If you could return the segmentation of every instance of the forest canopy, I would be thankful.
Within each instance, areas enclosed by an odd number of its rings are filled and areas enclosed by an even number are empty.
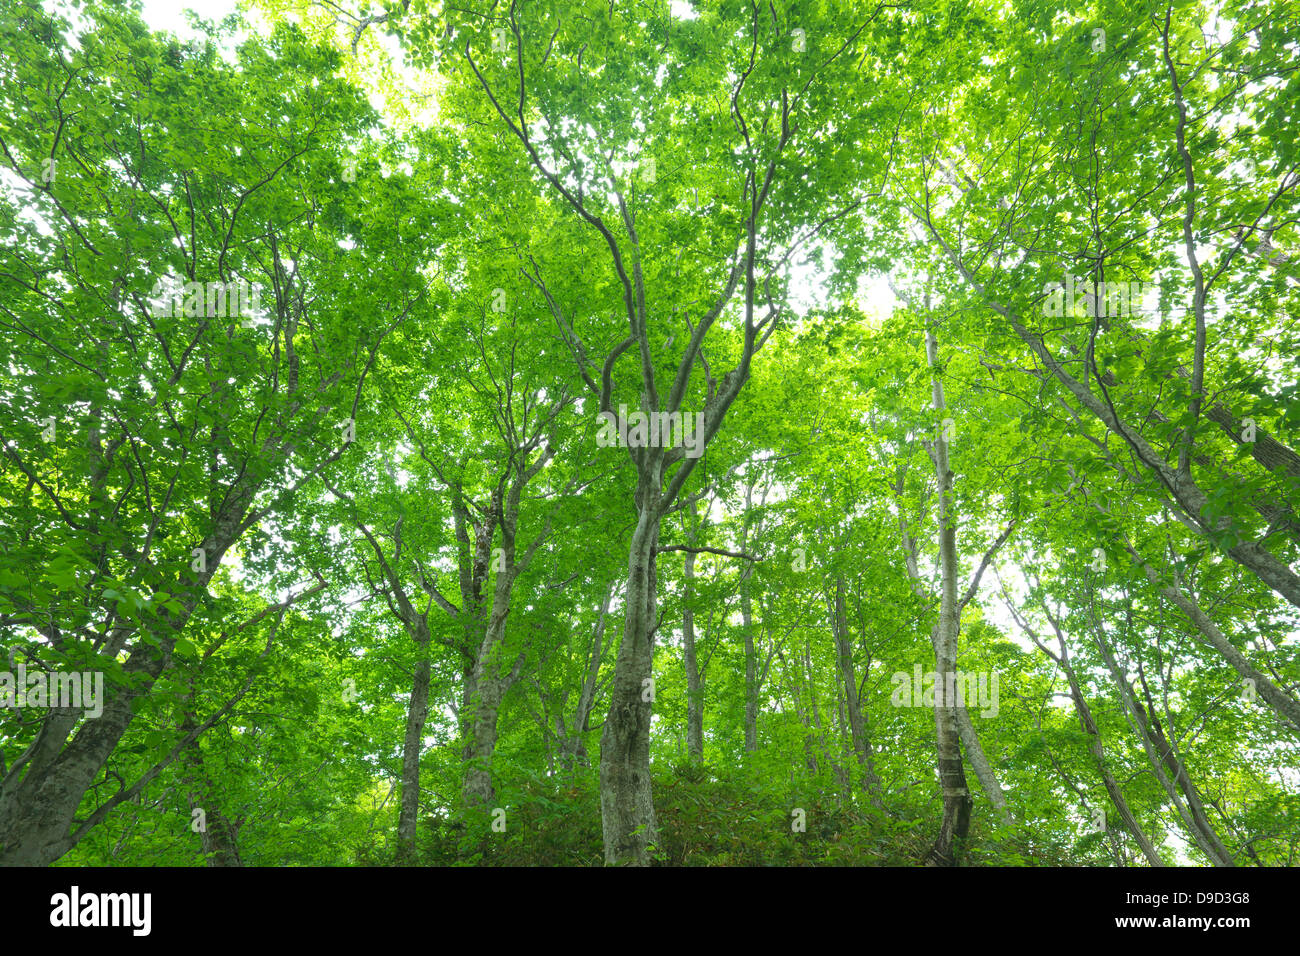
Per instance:
[[[138,0],[9,0],[0,13],[0,861],[18,866],[734,865],[1297,866],[1300,852],[1300,20],[1290,0],[771,2],[752,0],[253,0],[164,29]]]

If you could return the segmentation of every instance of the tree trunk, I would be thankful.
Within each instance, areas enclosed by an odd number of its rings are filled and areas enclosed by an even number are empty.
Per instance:
[[[1057,659],[1066,676],[1073,703],[1082,728],[1089,738],[1089,750],[1093,757],[1108,795],[1127,828],[1151,866],[1160,867],[1165,865],[1152,843],[1139,824],[1108,764],[1101,734],[1077,679],[1062,635],[1057,632],[1060,655]]]
[[[809,711],[818,746],[827,762],[834,768],[837,763],[826,747],[826,737],[821,718],[821,711],[817,696],[816,681],[816,674],[811,662],[811,640],[805,636],[805,644],[801,661],[802,673],[806,675],[810,698]]]
[[[505,680],[483,672],[481,666],[476,681],[476,694],[469,713],[469,725],[465,756],[465,776],[462,793],[463,804],[468,810],[481,812],[491,810],[495,799],[495,791],[492,779],[492,762],[498,730],[497,725],[499,710],[504,691]]]
[[[1012,312],[996,302],[990,302],[990,307],[1006,318],[1014,331],[1038,356],[1046,367],[1075,398],[1110,430],[1125,439],[1146,468],[1155,473],[1169,491],[1170,496],[1190,523],[1189,527],[1198,530],[1209,541],[1212,537],[1199,523],[1209,499],[1189,474],[1170,465],[1140,432],[1124,423],[1084,384],[1075,379],[1038,339],[1024,326]],[[1253,573],[1264,583],[1296,607],[1300,607],[1300,577],[1284,562],[1269,552],[1259,542],[1249,541],[1224,549],[1225,553]],[[983,294],[983,288],[967,273],[968,280]]]
[[[963,751],[988,799],[1004,820],[1010,820],[1006,796],[986,756],[964,701],[959,699],[956,703],[958,726]]]
[[[566,728],[562,716],[557,715],[556,722],[562,735],[561,746],[561,763],[567,769],[589,766],[589,757],[585,743],[590,715],[594,706],[610,605],[617,586],[612,580],[607,587],[593,635],[583,686],[580,693],[571,728]]]
[[[844,593],[845,583],[841,574],[836,577],[831,619],[841,681],[844,691],[845,709],[848,721],[852,746],[862,772],[865,790],[873,806],[883,810],[880,780],[875,770],[873,756],[858,695],[858,682],[852,658],[852,646],[849,635]]]
[[[400,809],[397,836],[397,863],[411,864],[416,858],[416,836],[420,789],[420,759],[423,747],[423,730],[427,719],[431,672],[427,640],[422,644],[416,643],[419,656],[415,667],[404,735]]]
[[[787,682],[797,717],[803,729],[803,745],[806,767],[814,776],[818,771],[814,734],[807,708],[803,706],[799,685],[800,681],[796,681],[791,671],[790,665],[783,653],[778,650],[777,655],[782,664],[782,670]],[[795,658],[800,660],[801,667],[800,678],[802,680],[802,659]]]
[[[935,711],[938,768],[943,797],[943,817],[940,830],[924,861],[929,866],[953,866],[959,863],[969,826],[972,804],[963,767],[956,705],[949,691],[954,690],[959,620],[957,585],[958,564],[955,511],[952,499],[952,479],[945,428],[941,425],[932,447],[938,485],[939,546],[942,582],[940,614],[934,641],[937,681]],[[926,336],[927,356],[931,371],[933,409],[941,419],[946,409],[942,384],[938,376],[938,346],[932,327],[928,327]]]
[[[747,563],[740,571],[739,590],[744,641],[745,669],[744,749],[747,754],[758,750],[757,720],[759,705],[759,682],[757,652],[754,641],[751,584],[752,565]],[[746,486],[745,505],[745,517],[740,540],[740,549],[743,553],[747,548],[751,525],[750,510],[752,506],[752,483]]]
[[[199,832],[205,867],[242,867],[237,847],[237,826],[223,812],[213,783],[207,772],[198,738],[186,745],[184,761],[186,769],[184,777],[191,817],[191,829],[196,821],[195,810],[202,810],[202,826]],[[183,734],[190,734],[199,724],[194,714],[186,710],[180,728]]]
[[[657,843],[657,829],[652,798],[649,755],[650,726],[653,704],[650,693],[655,633],[657,622],[657,586],[655,556],[659,535],[660,467],[656,461],[638,478],[637,497],[638,521],[630,543],[624,631],[616,662],[609,711],[604,725],[601,742],[600,779],[603,838],[606,864],[649,865],[651,846]]]
[[[683,619],[684,661],[687,685],[687,751],[690,760],[703,761],[703,703],[702,682],[696,656],[693,599],[694,570],[696,554],[688,551],[685,558],[683,597]]]
[[[1230,866],[1235,865],[1203,813],[1194,812],[1185,801],[1185,794],[1192,783],[1177,758],[1159,745],[1153,731],[1153,722],[1137,699],[1102,630],[1094,612],[1093,616],[1094,634],[1099,650],[1116,683],[1154,774],[1200,849],[1214,866]],[[1165,770],[1173,768],[1177,785]]]
[[[492,762],[498,734],[498,720],[501,704],[506,693],[518,677],[524,658],[521,652],[509,673],[502,673],[502,656],[504,649],[506,625],[514,579],[512,546],[506,546],[506,570],[498,572],[491,614],[474,668],[468,711],[466,715],[467,737],[465,755],[465,776],[462,793],[463,806],[470,811],[481,812],[492,809],[495,793],[492,777]]]
[[[134,718],[133,701],[148,694],[161,675],[171,666],[175,641],[201,601],[222,557],[238,537],[238,526],[247,513],[254,491],[238,485],[229,492],[226,509],[216,517],[213,530],[205,537],[202,547],[208,562],[205,571],[189,574],[176,583],[173,595],[183,606],[178,614],[162,612],[153,628],[158,648],[140,641],[132,648],[122,668],[133,684],[114,693],[106,686],[109,697],[99,719],[78,721],[77,714],[50,713],[45,719],[34,743],[25,756],[14,762],[0,782],[0,866],[48,866],[73,847],[87,830],[73,827],[84,796]]]
[[[99,719],[83,721],[70,742],[64,743],[77,717],[50,713],[41,729],[25,772],[20,778],[21,761],[11,767],[0,791],[0,866],[49,866],[77,843],[71,828],[86,793],[133,718],[132,701],[146,695],[166,666],[175,634],[163,639],[166,657],[147,646],[136,646],[122,669],[139,681],[135,689],[122,689],[106,703]]]
[[[1206,843],[1212,850],[1211,859],[1219,866],[1236,866],[1235,861],[1210,822],[1198,789],[1188,774],[1185,766],[1170,741],[1166,739],[1148,694],[1145,726],[1154,741],[1156,749],[1173,779],[1185,796],[1189,812],[1199,832],[1203,834]]]

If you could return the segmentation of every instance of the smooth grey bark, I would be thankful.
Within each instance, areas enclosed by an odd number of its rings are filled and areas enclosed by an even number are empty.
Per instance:
[[[1159,720],[1144,677],[1139,667],[1139,675],[1147,702],[1146,717],[1146,727],[1167,770],[1186,798],[1188,810],[1196,826],[1212,849],[1216,865],[1236,866],[1236,862],[1222,841],[1208,817],[1201,794],[1188,773],[1185,765],[1174,744],[1166,738]],[[1140,701],[1137,710],[1143,710]]]
[[[758,276],[760,227],[784,152],[797,128],[789,89],[782,88],[779,107],[773,102],[772,143],[762,162],[751,161],[742,168],[744,214],[735,241],[728,250],[730,264],[720,292],[695,323],[686,318],[689,336],[665,394],[661,392],[655,357],[660,345],[651,340],[641,242],[633,210],[612,178],[588,194],[581,184],[574,188],[570,172],[582,180],[583,170],[556,171],[546,166],[530,125],[523,120],[528,91],[521,49],[519,55],[517,114],[511,114],[479,68],[468,40],[462,52],[498,118],[523,147],[533,167],[579,218],[599,234],[609,252],[611,267],[620,282],[629,335],[607,352],[599,368],[535,263],[521,271],[543,296],[588,390],[597,398],[599,415],[617,419],[612,399],[614,366],[628,352],[639,360],[640,411],[681,415],[694,369],[699,363],[707,383],[702,444],[705,450],[750,374],[752,359],[775,331],[784,307],[773,297],[770,280],[807,236],[796,234],[785,254],[769,256],[773,272]],[[638,475],[635,496],[636,521],[629,546],[625,625],[615,664],[609,714],[602,735],[601,772],[602,830],[606,863],[648,865],[656,828],[650,788],[649,733],[652,700],[642,700],[643,687],[652,675],[657,606],[655,559],[662,517],[674,504],[701,457],[687,457],[683,446],[626,448]],[[708,335],[739,287],[744,291],[737,364],[716,380],[702,350]],[[618,223],[612,230],[591,195],[610,195]],[[739,101],[739,86],[730,106],[748,144],[750,136]],[[766,299],[767,315],[757,319],[755,308],[760,293]],[[823,66],[839,57],[847,42]]]
[[[521,556],[516,541],[522,492],[554,456],[553,447],[543,444],[544,431],[569,401],[564,395],[540,411],[534,433],[516,436],[509,413],[498,417],[502,433],[511,436],[512,444],[506,470],[494,492],[488,524],[488,539],[494,522],[500,530],[501,556],[494,583],[491,604],[483,636],[476,653],[471,685],[465,698],[467,709],[462,716],[468,728],[465,753],[465,778],[462,793],[464,807],[472,812],[491,809],[495,794],[491,772],[500,708],[506,694],[517,681],[527,653],[520,651],[507,671],[505,656],[506,632],[514,585],[550,532],[550,516]],[[525,399],[522,421],[528,422],[529,407]],[[540,448],[542,452],[530,463],[530,456]]]
[[[0,784],[0,866],[47,866],[71,848],[121,804],[138,796],[148,784],[185,752],[185,748],[225,715],[248,693],[256,676],[251,672],[235,695],[173,746],[170,752],[146,771],[131,786],[123,786],[79,822],[74,818],[81,800],[132,718],[132,701],[146,695],[169,663],[183,614],[172,616],[163,610],[155,627],[160,652],[153,655],[147,643],[134,648],[123,667],[125,673],[146,678],[108,699],[100,719],[83,721],[70,743],[64,746],[69,730],[81,714],[52,711],[30,749],[9,768]],[[288,596],[283,602],[269,606],[235,629],[249,627],[267,616],[277,616],[259,658],[269,655],[280,622],[290,606],[327,588],[327,583],[318,577],[320,583]],[[193,594],[178,590],[174,595],[187,613],[193,609]],[[216,569],[210,565],[207,574],[199,576],[205,585]],[[62,728],[57,736],[45,737],[51,726]],[[35,795],[34,806],[25,799]]]
[[[500,706],[506,692],[517,680],[525,656],[521,653],[508,673],[502,674],[501,655],[504,643],[506,617],[509,611],[509,597],[513,582],[508,569],[498,575],[491,615],[466,689],[464,712],[460,715],[465,728],[464,777],[462,788],[462,806],[471,813],[491,810],[495,795],[492,779],[492,763],[498,732],[497,724]]]
[[[31,753],[42,760],[32,762],[25,775],[13,773],[21,764],[12,767],[0,798],[0,866],[48,866],[74,846],[72,830],[75,815],[85,793],[131,721],[130,692],[123,690],[109,700],[100,719],[84,722],[67,743],[71,720],[50,716],[39,733]],[[149,660],[138,648],[127,661],[127,673],[147,677],[150,686],[164,670],[163,656]]]
[[[1190,593],[1184,590],[1176,576],[1173,583],[1167,583],[1144,557],[1137,551],[1126,537],[1120,536],[1120,543],[1135,564],[1139,566],[1155,590],[1180,609],[1195,626],[1203,641],[1227,661],[1273,710],[1293,727],[1300,731],[1300,701],[1275,684],[1269,677],[1253,665],[1227,638],[1214,622],[1203,611]],[[1109,510],[1099,503],[1093,502],[1097,510],[1109,515]],[[1184,520],[1185,525],[1195,533],[1198,529]]]
[[[982,576],[997,552],[1015,529],[1016,521],[1011,521],[985,552],[966,589],[949,614],[951,620],[946,633],[940,631],[944,621],[943,593],[950,587],[955,596],[959,568],[956,549],[956,528],[949,529],[944,517],[945,502],[949,502],[952,476],[947,466],[947,450],[941,430],[938,442],[926,445],[935,464],[940,492],[940,569],[941,575],[940,620],[930,633],[937,662],[942,653],[951,652],[955,671],[961,612],[977,593]],[[957,739],[988,798],[1004,820],[1010,819],[1005,793],[987,758],[964,702],[956,700],[954,710]],[[908,464],[904,462],[899,465],[894,491],[898,500],[898,520],[904,551],[905,567],[914,592],[919,598],[933,600],[919,572],[916,543],[909,530],[907,516],[901,502]],[[938,346],[932,321],[928,321],[926,333],[927,364],[931,367],[932,407],[941,416],[947,407],[942,384],[934,372],[938,359]],[[895,287],[895,292],[916,309],[929,316],[929,298],[922,303],[913,303],[904,291]],[[943,443],[944,467],[940,469],[937,445]],[[950,548],[945,552],[944,531],[951,532]]]
[[[1280,471],[1289,477],[1300,477],[1300,456],[1265,432],[1256,427],[1255,441],[1249,442],[1243,438],[1244,429],[1243,420],[1237,419],[1229,409],[1219,403],[1206,410],[1205,419],[1215,423],[1237,446],[1248,450],[1254,460],[1273,473]],[[1294,505],[1275,492],[1262,489],[1250,493],[1247,499],[1251,507],[1270,522],[1270,535],[1284,533],[1300,544],[1300,523],[1297,519]],[[1247,476],[1228,472],[1223,461],[1204,454],[1195,454],[1192,460],[1205,469],[1216,471],[1221,482],[1245,481]],[[1172,427],[1170,419],[1156,408],[1149,412],[1149,421]],[[1194,533],[1201,534],[1202,529],[1180,512],[1177,517]],[[1133,477],[1111,455],[1109,459],[1119,474],[1129,480]],[[1115,375],[1108,370],[1100,380],[1109,387],[1115,384]],[[1190,374],[1180,367],[1175,371],[1185,378]],[[1131,336],[1136,342],[1144,337]]]
[[[1004,820],[1010,819],[1006,795],[986,755],[964,702],[959,699],[956,704],[957,724],[963,752],[988,799]],[[920,597],[927,597],[926,587],[920,576],[916,553],[916,545],[908,530],[906,519],[900,508],[899,520],[905,554],[907,572],[912,581],[913,591]],[[977,590],[982,571],[1014,527],[1014,522],[990,547],[965,594],[958,604],[958,614],[973,597]],[[931,633],[932,647],[937,649],[937,626]],[[902,495],[902,473],[895,490]]]
[[[420,437],[405,420],[409,435],[447,489],[457,549],[457,576],[462,598],[459,608],[444,596],[418,556],[410,557],[416,583],[428,597],[420,610],[403,576],[402,516],[394,523],[391,559],[361,517],[354,498],[327,482],[330,492],[354,507],[353,521],[376,557],[384,584],[379,590],[418,650],[404,733],[397,849],[397,861],[407,863],[415,858],[420,785],[420,759],[429,704],[431,613],[435,603],[458,625],[459,637],[445,636],[438,640],[461,657],[463,680],[458,716],[463,744],[462,807],[472,812],[490,808],[494,795],[491,779],[491,763],[497,737],[496,724],[501,701],[518,676],[524,658],[522,653],[508,673],[502,673],[500,658],[514,584],[550,531],[549,518],[521,556],[517,553],[516,540],[522,491],[555,454],[543,435],[570,400],[564,393],[546,405],[512,397],[494,411],[507,446],[507,460],[486,506],[473,513],[458,471],[463,471],[465,459],[449,475],[426,450]],[[499,528],[501,555],[490,602],[483,593],[493,567],[492,543]],[[526,422],[532,420],[531,431],[522,431],[515,425],[514,412]]]
[[[400,864],[410,864],[415,860],[420,786],[420,759],[423,749],[423,730],[427,720],[431,675],[430,648],[431,634],[429,616],[433,603],[432,595],[422,611],[417,608],[399,572],[402,560],[402,527],[405,515],[399,516],[392,529],[393,551],[390,559],[374,532],[362,519],[355,498],[326,479],[325,486],[335,497],[351,506],[353,523],[376,558],[384,587],[377,587],[367,568],[365,572],[373,590],[382,592],[390,610],[414,645],[416,656],[405,719],[400,776],[400,794],[395,859]]]
[[[483,811],[492,809],[495,793],[492,775],[492,764],[498,733],[498,719],[500,707],[506,691],[516,682],[524,657],[521,653],[516,664],[507,675],[492,673],[497,666],[495,655],[489,654],[477,662],[473,693],[468,718],[469,730],[465,753],[465,776],[462,791],[463,806],[470,811]],[[490,637],[485,637],[485,643],[489,640],[500,641],[500,633],[495,633]]]
[[[461,792],[462,811],[476,812],[490,806],[491,794],[486,792],[481,774],[484,769],[485,755],[479,752],[475,734],[489,735],[489,729],[477,726],[482,718],[478,683],[483,673],[482,655],[490,613],[484,591],[490,571],[492,543],[502,504],[500,484],[494,489],[484,513],[478,517],[471,513],[469,500],[459,476],[443,479],[449,490],[457,549],[457,574],[462,602],[458,608],[443,597],[421,568],[421,581],[426,591],[461,628],[459,648],[462,658],[462,686],[457,716],[461,737],[463,774]],[[493,690],[488,690],[488,707],[492,708]],[[490,767],[486,767],[488,778],[486,789],[490,791]]]
[[[658,626],[656,556],[663,516],[676,501],[701,457],[687,457],[683,445],[672,447],[627,448],[638,475],[634,502],[638,519],[630,541],[624,630],[615,664],[610,706],[602,734],[600,771],[603,838],[606,864],[648,865],[657,836],[650,781],[649,744],[654,637]],[[756,200],[747,224],[746,254],[732,269],[725,290],[693,331],[665,403],[668,413],[681,412],[694,364],[708,332],[729,301],[743,272],[745,301],[741,356],[736,366],[718,381],[708,372],[702,444],[706,449],[750,374],[751,360],[773,331],[780,310],[774,304],[762,320],[754,322],[757,219],[763,201]],[[661,407],[646,328],[640,259],[632,260],[636,295],[630,282],[627,286],[632,334],[606,358],[600,393],[601,412],[611,416],[612,364],[631,344],[639,344],[642,360],[643,407],[654,413]],[[540,284],[562,329],[570,328],[557,304]],[[639,248],[634,224],[625,214],[624,224],[633,247]],[[775,163],[769,163],[764,195],[775,172]],[[621,272],[622,262],[615,244],[611,245]],[[677,467],[669,478],[666,470],[676,463]],[[750,189],[757,188],[750,173]]]
[[[1160,479],[1168,490],[1171,498],[1200,534],[1208,539],[1208,531],[1201,526],[1201,517],[1209,500],[1189,472],[1174,469],[1164,462],[1163,458],[1140,433],[1122,423],[1086,386],[1074,379],[1037,339],[1006,310],[1000,310],[1010,321],[1012,327],[1083,406],[1095,415],[1109,429],[1124,438],[1134,450],[1139,460]],[[1246,542],[1224,550],[1226,554],[1253,573],[1269,587],[1292,604],[1300,608],[1300,576],[1257,542]]]
[[[956,704],[956,714],[963,753],[975,773],[983,791],[1004,820],[1010,819],[1005,793],[985,753],[964,701],[959,699]]]
[[[332,431],[323,421],[333,408],[345,412],[353,374],[357,378],[350,409],[355,414],[367,375],[385,338],[396,324],[367,332],[370,345],[338,339],[339,366],[306,369],[296,350],[299,323],[310,321],[297,287],[297,266],[290,272],[280,255],[283,225],[263,219],[254,244],[238,240],[251,263],[263,262],[276,299],[271,304],[273,350],[257,358],[255,375],[230,378],[231,370],[207,345],[223,333],[233,342],[237,321],[153,324],[140,318],[148,307],[135,295],[133,308],[122,282],[82,284],[85,294],[96,294],[112,319],[87,323],[90,349],[97,346],[98,362],[92,373],[107,384],[131,363],[107,364],[112,347],[131,342],[136,378],[129,388],[140,400],[115,409],[94,400],[86,414],[85,470],[64,477],[76,492],[61,502],[57,491],[47,491],[64,523],[96,553],[96,569],[85,583],[87,612],[97,603],[108,621],[104,634],[87,627],[75,640],[86,650],[123,662],[131,687],[107,686],[103,714],[91,721],[70,713],[48,712],[31,746],[0,775],[0,865],[49,865],[180,756],[191,741],[183,740],[132,784],[123,780],[81,819],[77,818],[86,796],[134,719],[133,703],[149,695],[161,676],[171,668],[174,644],[207,596],[207,587],[225,554],[251,526],[277,510],[342,455],[342,444],[299,477],[288,466],[297,445]],[[180,610],[159,609],[148,625],[125,622],[101,593],[117,572],[171,596]],[[227,226],[221,255],[190,226],[188,277],[215,264],[227,279],[226,247],[231,243],[238,210],[217,206],[206,211]],[[160,424],[181,442],[159,457],[159,472],[140,457],[138,443],[157,449]],[[65,212],[72,227],[83,214],[107,226],[116,203],[97,191],[106,207]],[[41,478],[7,440],[3,452],[35,483]],[[2,618],[46,632],[41,624],[24,620],[31,608]],[[134,346],[138,339],[154,339],[162,349],[147,356]],[[207,569],[190,571],[191,548],[197,543]],[[232,435],[231,419],[258,423],[250,432]],[[179,520],[204,524],[198,542]],[[191,464],[206,464],[208,473],[184,474]],[[177,396],[202,396],[202,408]],[[134,428],[144,418],[154,427],[142,433]],[[264,492],[272,494],[265,506],[253,507]],[[65,636],[43,633],[58,647]],[[207,492],[181,498],[206,483]],[[192,733],[201,734],[210,724],[204,720]],[[56,343],[42,343],[71,359]],[[123,197],[123,209],[136,200]]]
[[[1043,747],[1053,768],[1064,783],[1075,795],[1081,808],[1088,809],[1091,802],[1086,792],[1075,781],[1060,763],[1043,733],[1039,716],[1035,714],[1035,724]],[[1106,826],[1104,832],[1110,852],[1116,866],[1126,866],[1126,857],[1112,827]]]
[[[428,598],[423,612],[415,612],[394,567],[400,564],[400,521],[395,534],[395,550],[392,564],[384,560],[382,549],[371,539],[395,602],[389,605],[419,643],[430,633],[428,616],[435,602],[458,627],[459,637],[441,637],[440,641],[460,656],[463,681],[457,716],[461,734],[463,766],[461,809],[478,819],[496,798],[491,776],[499,712],[504,696],[518,680],[526,655],[526,647],[511,662],[504,648],[514,586],[550,533],[553,512],[546,515],[536,536],[523,548],[517,541],[522,493],[557,453],[549,437],[560,414],[574,403],[566,390],[548,399],[543,391],[533,393],[507,388],[503,392],[494,377],[498,399],[490,410],[503,445],[504,463],[495,477],[485,506],[474,502],[463,484],[468,455],[446,468],[403,416],[408,435],[447,491],[457,552],[456,571],[460,592],[459,607],[445,596],[419,557],[412,558],[418,583]],[[578,481],[576,474],[556,498],[562,498]],[[484,593],[493,571],[495,575],[490,596]],[[510,379],[514,369],[506,368],[501,378]],[[493,541],[499,541],[499,553],[493,553]]]
[[[466,713],[462,716],[468,728],[465,752],[465,776],[462,791],[462,803],[470,812],[490,810],[495,797],[492,775],[492,764],[498,733],[499,710],[506,693],[517,681],[527,652],[519,652],[508,672],[504,671],[503,656],[505,649],[506,620],[510,609],[510,598],[515,578],[513,548],[509,548],[506,558],[507,569],[497,575],[491,614],[476,661],[466,697]]]

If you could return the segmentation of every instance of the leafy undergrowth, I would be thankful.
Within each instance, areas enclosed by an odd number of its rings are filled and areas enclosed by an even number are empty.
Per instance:
[[[653,792],[660,837],[653,860],[663,866],[914,866],[923,856],[939,820],[923,806],[912,813],[874,810],[864,799],[847,805],[839,794],[813,791],[787,794],[740,777],[719,777],[701,768],[682,765],[668,773],[654,775]],[[464,828],[448,822],[433,823],[423,848],[425,865],[554,866],[597,866],[603,864],[598,785],[594,773],[558,785],[542,780],[513,795],[505,814],[505,830],[470,840]],[[994,837],[974,830],[967,861],[998,865],[1049,865],[1061,862],[1028,852],[1013,836]]]

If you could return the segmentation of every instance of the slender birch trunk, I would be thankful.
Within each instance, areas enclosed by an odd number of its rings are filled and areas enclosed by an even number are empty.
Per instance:
[[[956,707],[949,691],[954,688],[959,624],[957,582],[959,568],[956,544],[956,517],[952,494],[953,474],[949,463],[948,444],[942,423],[937,438],[931,445],[938,486],[939,547],[942,583],[939,621],[934,633],[937,681],[935,711],[938,767],[943,796],[943,816],[939,832],[924,861],[928,866],[953,866],[959,863],[969,826],[972,804],[963,767]],[[938,344],[931,324],[926,331],[927,358],[931,369],[932,405],[938,419],[943,420],[946,408],[942,383],[938,375]]]

